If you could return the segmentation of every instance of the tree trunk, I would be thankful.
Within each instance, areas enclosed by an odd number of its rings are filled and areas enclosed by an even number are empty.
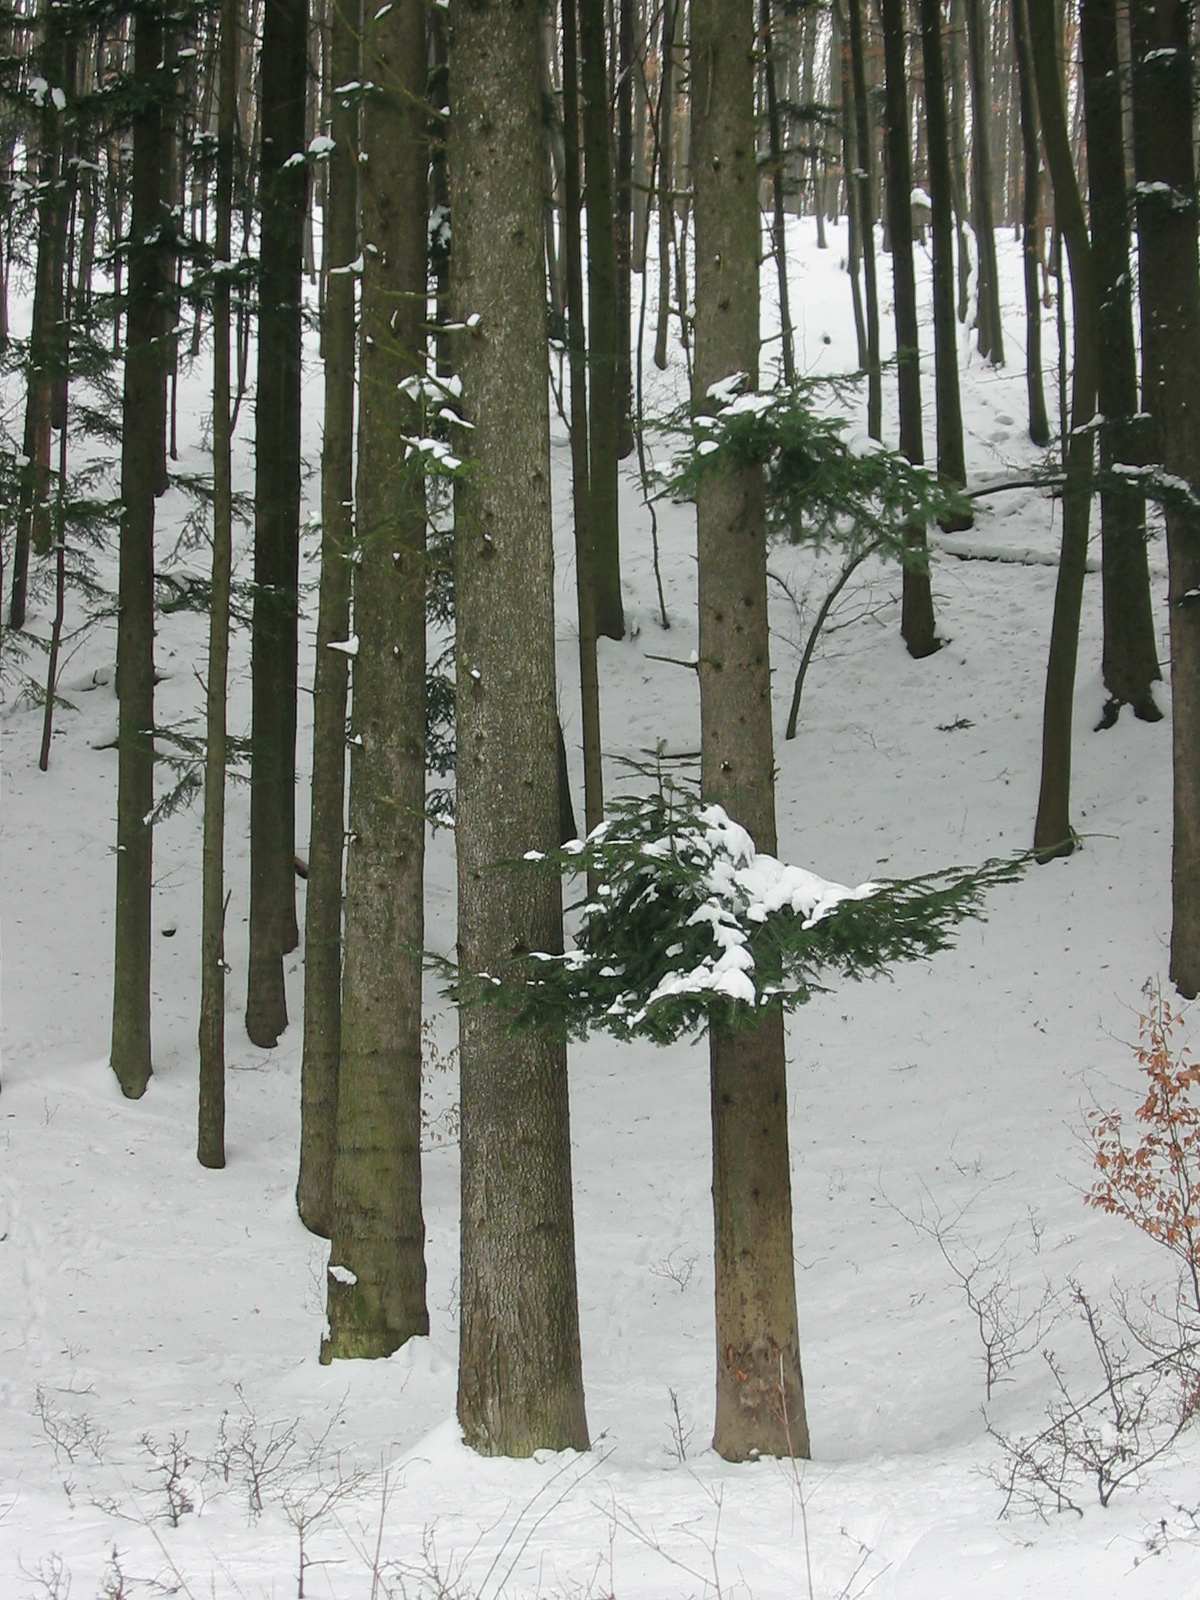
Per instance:
[[[620,581],[618,506],[618,438],[616,282],[611,145],[604,0],[578,0],[587,221],[590,496],[590,525],[597,634],[619,640],[625,632]]]
[[[354,261],[358,253],[358,101],[335,93],[330,100],[330,132],[335,144],[328,163],[324,252],[327,276],[323,321],[325,394],[321,474],[322,537],[313,703],[313,750],[305,937],[304,1030],[301,1076],[301,1125],[297,1207],[309,1230],[328,1237],[332,1222],[334,1160],[337,1143],[338,1074],[341,1057],[341,980],[346,721],[348,656],[331,645],[348,639],[350,620],[351,564],[354,540],[353,443],[356,325]],[[340,0],[330,8],[330,83],[336,88],[360,79],[361,6]]]
[[[785,383],[790,387],[796,382],[793,332],[788,290],[786,238],[786,216],[784,204],[784,158],[781,134],[781,118],[777,96],[774,54],[772,46],[771,0],[760,0],[759,27],[767,101],[768,129],[773,205],[772,237],[778,282],[783,374]],[[824,224],[818,211],[819,227]]]
[[[1200,541],[1194,508],[1200,488],[1200,410],[1195,403],[1196,374],[1200,371],[1200,314],[1189,6],[1178,0],[1131,0],[1134,144],[1144,373],[1144,406],[1154,419],[1157,453],[1167,474],[1187,485],[1191,502],[1178,501],[1167,507],[1173,747],[1173,818],[1171,978],[1182,995],[1192,999],[1200,990],[1200,603]]]
[[[728,1460],[745,1460],[756,1454],[807,1456],[809,1449],[795,1299],[783,1016],[771,1007],[753,1029],[710,1029],[717,1368],[714,1449]],[[750,831],[760,850],[776,849],[767,599],[764,485],[760,469],[708,475],[697,498],[702,791]],[[697,258],[694,402],[702,406],[711,384],[742,370],[757,385],[759,348],[758,209],[753,78],[754,0],[692,0],[692,106]]]
[[[863,260],[866,305],[868,396],[868,433],[875,441],[882,438],[882,396],[879,345],[879,322],[874,241],[874,200],[872,170],[872,141],[866,83],[861,0],[848,0],[848,15],[856,125],[856,149],[858,165],[855,171],[857,198],[856,209]]]
[[[37,250],[27,370],[22,468],[14,549],[9,622],[15,630],[25,626],[30,547],[43,555],[50,551],[52,537],[49,501],[51,449],[51,429],[61,425],[62,417],[56,417],[55,393],[60,381],[62,333],[64,329],[63,282],[67,220],[65,160],[65,113],[50,94],[44,92],[38,122],[38,163]],[[37,55],[42,76],[58,89],[74,78],[77,43],[70,22],[57,7],[47,8],[44,37]]]
[[[993,219],[990,121],[992,104],[988,43],[988,19],[983,0],[966,0],[969,69],[972,101],[972,185],[973,215],[977,254],[977,346],[981,355],[996,365],[1004,365],[1004,357]]]
[[[578,65],[575,0],[562,0],[564,139],[564,216],[571,423],[572,487],[575,539],[585,802],[585,826],[588,833],[603,820],[604,806],[593,555],[590,532],[590,508],[586,354],[582,267]]]
[[[674,203],[672,191],[672,179],[674,156],[674,73],[675,39],[680,0],[663,0],[661,30],[658,112],[658,174],[657,179],[659,275],[656,334],[654,361],[659,370],[666,370],[670,312],[671,248],[674,238]]]
[[[947,60],[949,79],[950,152],[957,239],[957,318],[960,323],[966,323],[969,312],[971,265],[967,235],[967,218],[968,210],[966,176],[965,99],[966,89],[962,42],[965,25],[963,18],[964,0],[950,0],[950,19],[946,34]]]
[[[213,551],[207,683],[199,1049],[198,1161],[207,1168],[225,1166],[224,1126],[225,1122],[224,802],[226,770],[226,704],[232,551],[232,511],[230,421],[230,286],[228,272],[232,254],[232,215],[239,8],[236,0],[222,0],[220,16],[220,77],[217,142],[215,255],[220,267],[213,286]]]
[[[886,125],[885,130],[889,179],[886,190],[892,238],[892,263],[897,355],[901,452],[916,466],[924,463],[917,310],[912,244],[910,133],[906,85],[905,0],[881,0],[885,61]],[[928,569],[906,563],[903,568],[901,632],[910,656],[920,660],[939,649]],[[910,524],[905,537],[910,549],[927,559],[927,542],[924,524]]]
[[[558,838],[553,577],[545,317],[541,262],[541,121],[539,99],[539,5],[533,0],[477,0],[457,12],[451,73],[451,172],[455,227],[453,266],[455,304],[461,313],[479,307],[482,320],[457,348],[473,469],[460,483],[456,506],[457,812],[459,963],[465,982],[484,972],[504,976],[529,950],[561,950],[561,886],[556,874],[501,868],[529,850],[552,851]],[[566,1047],[542,1032],[512,1033],[499,1009],[481,1003],[460,1010],[461,1185],[461,1311],[458,1415],[468,1444],[483,1454],[527,1456],[539,1448],[586,1448],[575,1265]]]
[[[345,949],[330,1262],[327,1280],[327,1331],[321,1358],[386,1357],[413,1336],[428,1333],[420,1161],[421,1031],[425,806],[425,483],[405,440],[421,434],[421,402],[397,393],[402,382],[425,373],[427,144],[425,9],[420,0],[400,0],[364,32],[362,75],[390,92],[366,99],[363,111],[362,218],[363,258],[354,625],[359,644],[353,667]]]
[[[953,221],[953,194],[944,73],[940,0],[919,0],[931,213],[933,317],[935,348],[937,463],[940,478],[962,488],[966,482],[954,298]],[[945,517],[941,524],[945,532],[963,531],[974,524],[971,515]]]
[[[618,457],[624,460],[634,449],[632,426],[631,311],[633,139],[634,46],[635,40],[634,13],[636,0],[618,0],[617,100],[617,151],[614,224],[614,245],[616,284],[615,376],[618,419]]]
[[[150,1002],[150,925],[154,783],[153,701],[154,551],[155,490],[159,440],[145,419],[157,417],[161,377],[159,302],[162,274],[162,147],[161,74],[163,31],[156,10],[134,13],[134,78],[140,92],[140,107],[133,119],[133,170],[121,461],[121,522],[118,589],[118,683],[119,705],[115,945],[111,1064],[126,1097],[140,1098],[151,1075]]]
[[[837,20],[837,32],[841,39],[839,58],[841,81],[841,133],[843,173],[845,182],[848,247],[847,269],[851,280],[852,306],[855,325],[858,371],[866,371],[870,363],[860,281],[862,261],[861,230],[858,214],[858,186],[855,175],[857,167],[856,113],[850,62],[850,50],[841,13],[840,0],[835,0],[834,16]]]
[[[1068,252],[1074,319],[1069,441],[1066,446],[1062,544],[1055,598],[1044,705],[1041,774],[1034,847],[1040,862],[1071,852],[1075,841],[1070,819],[1071,737],[1079,626],[1085,576],[1094,450],[1090,425],[1095,411],[1097,344],[1096,296],[1090,246],[1070,146],[1059,63],[1053,0],[1028,0],[1032,52],[1043,136],[1054,190],[1056,214]]]
[[[1043,447],[1050,443],[1050,432],[1045,401],[1042,366],[1041,307],[1038,285],[1038,267],[1041,256],[1041,164],[1040,141],[1025,0],[1012,0],[1014,15],[1014,35],[1017,60],[1023,162],[1023,251],[1026,316],[1026,353],[1029,435],[1032,442]]]
[[[1116,0],[1081,0],[1081,34],[1090,220],[1098,306],[1098,403],[1103,422],[1100,434],[1103,603],[1103,676],[1114,721],[1120,704],[1130,704],[1141,719],[1155,721],[1161,718],[1151,687],[1161,676],[1157,658],[1147,558],[1144,497],[1137,487],[1121,480],[1121,466],[1138,466],[1142,457],[1134,433],[1138,401],[1137,367],[1132,324],[1129,219],[1126,187]]]
[[[252,656],[250,940],[246,1028],[254,1044],[272,1048],[288,1022],[282,957],[298,944],[294,880],[295,755],[300,484],[300,306],[307,168],[288,159],[303,148],[307,74],[307,0],[265,0],[260,76],[261,92],[259,331],[256,418],[254,589]]]

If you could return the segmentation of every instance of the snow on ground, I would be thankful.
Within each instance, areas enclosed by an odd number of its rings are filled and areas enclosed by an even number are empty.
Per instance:
[[[160,826],[155,840],[154,1079],[141,1103],[124,1103],[108,1070],[116,758],[111,626],[95,628],[70,655],[48,775],[36,771],[41,712],[8,706],[3,725],[3,1087],[0,1120],[0,1596],[57,1595],[287,1596],[296,1593],[303,1527],[307,1595],[499,1595],[930,1600],[1200,1596],[1200,1545],[1181,1507],[1197,1504],[1195,1438],[1102,1510],[1085,1484],[1082,1515],[999,1517],[998,1448],[985,1431],[983,1349],[962,1289],[931,1237],[905,1218],[957,1220],[947,1246],[962,1269],[987,1259],[1027,1307],[1072,1275],[1097,1296],[1170,1282],[1164,1256],[1127,1225],[1086,1209],[1085,1108],[1133,1098],[1138,1073],[1130,1050],[1144,981],[1168,968],[1170,723],[1091,732],[1101,707],[1099,579],[1088,579],[1077,690],[1073,813],[1085,849],[991,895],[988,916],[934,962],[817,997],[789,1024],[796,1270],[814,1461],[726,1466],[710,1452],[713,1372],[707,1061],[703,1045],[657,1050],[596,1040],[571,1052],[574,1171],[584,1365],[592,1452],[520,1463],[484,1461],[465,1451],[456,1429],[457,1150],[441,1144],[424,1163],[431,1331],[385,1363],[318,1366],[325,1251],[294,1215],[302,956],[287,964],[293,1022],[276,1052],[256,1051],[244,1036],[247,795],[229,795],[228,1169],[207,1173],[194,1162],[200,873],[198,809]],[[781,737],[804,632],[793,599],[818,604],[825,567],[783,548],[771,556],[780,855],[843,883],[973,861],[1028,845],[1036,799],[1042,684],[1056,573],[1044,560],[936,560],[933,583],[945,650],[918,665],[900,644],[895,573],[862,569],[809,673],[796,740]],[[698,748],[696,677],[679,666],[696,647],[693,522],[689,508],[658,508],[669,633],[657,621],[647,516],[628,470],[622,496],[628,640],[601,646],[607,783],[624,781],[618,758]],[[1003,239],[1007,367],[995,372],[961,342],[969,470],[976,481],[1026,464],[1020,255]],[[855,359],[840,229],[818,254],[807,219],[790,232],[799,367],[845,371]],[[1049,502],[1024,491],[990,498],[956,549],[1052,557],[1059,531]],[[572,751],[579,731],[566,437],[555,424],[560,707]],[[180,613],[159,620],[160,717],[202,716],[203,622]],[[1001,1432],[1036,1432],[1051,1389],[1034,1337],[986,1409]],[[443,830],[428,843],[428,938],[440,950],[453,945],[453,837]],[[205,470],[199,427],[206,373],[187,383],[184,469]],[[1041,1339],[1075,1372],[1087,1354],[1078,1323],[1065,1319]],[[249,723],[248,647],[241,635],[232,666],[233,727]],[[310,344],[305,448],[316,460],[321,389]],[[664,377],[647,367],[648,411],[680,393],[680,362]],[[427,997],[440,1047],[453,1045],[454,1022],[431,984]],[[1150,548],[1166,658],[1162,536]],[[249,407],[238,436],[241,487],[249,487]],[[455,1096],[445,1074],[430,1087],[434,1114]],[[246,1487],[250,1461],[260,1463],[261,1511]],[[161,507],[165,525],[183,514],[175,493]]]

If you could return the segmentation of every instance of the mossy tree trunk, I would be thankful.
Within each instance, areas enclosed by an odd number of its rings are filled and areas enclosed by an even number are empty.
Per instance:
[[[795,1298],[783,1016],[769,1007],[755,1027],[735,1031],[714,1027],[710,1036],[717,1367],[714,1448],[728,1460],[744,1460],[756,1454],[807,1456],[808,1444]],[[705,798],[723,805],[766,852],[776,848],[767,597],[764,483],[760,469],[709,476],[697,500],[702,787]],[[755,149],[753,0],[692,0],[691,101],[696,240],[696,333],[693,399],[701,407],[711,384],[742,371],[757,385],[759,364],[759,213]]]
[[[464,976],[508,973],[527,951],[561,949],[561,884],[555,875],[503,867],[532,849],[549,853],[558,841],[553,570],[542,226],[539,6],[534,0],[476,0],[456,7],[451,73],[450,165],[454,216],[453,288],[458,319],[479,313],[476,330],[457,337],[472,462],[456,498],[458,959]],[[494,1007],[467,1005],[460,1012],[461,1183],[461,1305],[458,1415],[468,1443],[483,1454],[527,1456],[539,1448],[587,1448],[575,1267],[566,1047],[537,1032],[512,1033]]]
[[[348,659],[344,651],[330,647],[348,639],[354,521],[353,492],[353,437],[356,352],[355,259],[358,253],[358,97],[333,95],[330,106],[330,135],[335,142],[327,167],[325,250],[327,281],[322,322],[325,388],[321,476],[321,559],[313,701],[313,754],[305,929],[304,1031],[301,1077],[301,1127],[297,1206],[306,1227],[327,1237],[331,1226],[341,1033],[341,982],[346,722]],[[330,85],[338,87],[359,80],[361,7],[352,0],[336,0],[329,12]]]

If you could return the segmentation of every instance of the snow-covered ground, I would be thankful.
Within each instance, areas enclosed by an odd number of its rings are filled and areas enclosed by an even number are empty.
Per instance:
[[[1086,846],[1068,862],[1031,870],[934,962],[819,996],[788,1025],[797,1283],[814,1460],[727,1466],[709,1450],[714,1374],[707,1050],[594,1042],[571,1052],[574,1174],[585,1385],[594,1448],[584,1456],[484,1461],[462,1446],[455,1423],[458,1151],[431,1147],[424,1166],[431,1330],[386,1362],[320,1367],[325,1252],[294,1211],[300,1053],[301,952],[288,970],[292,1025],[273,1052],[253,1048],[240,1023],[244,1004],[248,796],[230,792],[228,1168],[195,1164],[199,809],[156,831],[153,971],[155,1076],[144,1099],[125,1103],[105,1060],[109,1033],[116,755],[112,627],[97,627],[68,660],[49,773],[36,771],[41,712],[12,705],[3,712],[3,1094],[0,1096],[0,1596],[499,1596],[912,1600],[1200,1596],[1196,1439],[1191,1438],[1102,1508],[1082,1485],[1082,1515],[1002,1517],[985,1414],[985,1350],[961,1285],[930,1230],[977,1291],[1001,1284],[1004,1314],[1018,1317],[1073,1278],[1103,1302],[1173,1282],[1164,1251],[1082,1202],[1090,1180],[1085,1111],[1138,1090],[1132,1040],[1146,979],[1166,978],[1169,938],[1170,722],[1091,732],[1101,706],[1099,577],[1087,580],[1077,697],[1073,815]],[[907,658],[900,636],[895,572],[863,569],[847,594],[807,679],[797,738],[782,739],[797,658],[829,567],[778,548],[771,560],[780,855],[842,882],[973,862],[1029,844],[1036,794],[1057,512],[1032,491],[981,501],[976,530],[954,545],[1026,560],[962,560],[943,552],[933,568],[944,650],[922,664]],[[694,523],[689,508],[658,508],[669,632],[658,622],[648,523],[635,476],[623,477],[623,569],[631,637],[601,645],[608,784],[625,782],[618,758],[697,749]],[[1020,257],[1002,238],[1008,367],[982,365],[960,335],[969,474],[977,481],[1027,464]],[[849,282],[810,222],[790,231],[798,366],[829,373],[854,365]],[[1086,1382],[1087,1341],[1076,1318],[1017,1340],[1032,1347],[999,1380],[986,1417],[1014,1435],[1037,1431],[1052,1391],[1044,1347]],[[160,721],[202,716],[203,620],[183,612],[159,620]],[[567,448],[554,426],[560,700],[569,750],[578,746]],[[427,860],[428,940],[447,951],[454,941],[453,835],[431,835]],[[205,370],[185,384],[184,468],[201,471]],[[232,662],[233,727],[249,719],[245,634]],[[317,458],[320,375],[309,347],[305,449]],[[443,1051],[453,1046],[455,1022],[432,984],[426,1000]],[[647,410],[680,391],[678,362],[664,378],[648,366]],[[1151,542],[1157,617],[1165,633],[1161,536]],[[174,491],[161,506],[164,553],[184,508]],[[249,407],[237,437],[242,487],[249,487]],[[430,1085],[435,1117],[453,1103],[452,1074]],[[933,445],[931,359],[926,359],[927,444]],[[894,438],[894,380],[886,379],[885,430]]]

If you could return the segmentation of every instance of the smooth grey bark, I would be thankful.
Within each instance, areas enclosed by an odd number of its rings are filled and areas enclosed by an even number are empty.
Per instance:
[[[879,441],[882,436],[882,391],[879,345],[879,321],[874,234],[874,208],[872,146],[869,104],[867,94],[863,32],[862,0],[847,0],[853,91],[856,122],[856,156],[858,165],[855,171],[856,209],[863,264],[866,307],[868,396],[868,434]]]
[[[753,1028],[710,1028],[717,1375],[714,1449],[728,1460],[745,1460],[757,1454],[807,1456],[809,1448],[795,1298],[784,1032],[782,1010],[769,1007]],[[697,498],[702,792],[749,830],[761,850],[776,848],[766,570],[766,523],[763,473],[754,468],[707,475]],[[759,214],[755,142],[753,51],[755,27],[753,0],[692,0],[692,149],[695,190],[696,268],[694,404],[703,407],[710,384],[742,371],[757,385],[759,365]]]
[[[327,283],[322,319],[325,388],[321,473],[321,558],[313,700],[313,750],[305,930],[304,1027],[301,1074],[301,1123],[297,1202],[299,1214],[309,1230],[327,1237],[331,1226],[341,1038],[342,916],[348,657],[331,646],[348,639],[354,523],[353,436],[356,363],[355,275],[351,269],[358,252],[359,113],[357,97],[333,95],[330,106],[330,134],[335,143],[327,165],[325,260]],[[337,88],[360,78],[361,5],[357,0],[333,0],[329,13],[330,84]]]
[[[981,355],[996,365],[1004,365],[1004,355],[993,217],[991,143],[992,86],[988,44],[988,13],[982,0],[965,0],[972,107],[972,207],[977,253],[977,347]]]
[[[1013,0],[1013,33],[1017,64],[1021,136],[1023,153],[1022,218],[1024,281],[1026,309],[1026,366],[1030,440],[1041,447],[1050,443],[1050,432],[1046,408],[1042,368],[1041,305],[1038,284],[1038,273],[1042,244],[1041,213],[1041,148],[1025,0]]]
[[[320,1358],[386,1357],[412,1336],[428,1333],[420,1161],[421,1034],[425,809],[425,482],[407,441],[422,433],[420,403],[399,392],[401,382],[425,374],[427,141],[425,8],[420,0],[400,0],[363,21],[362,73],[377,89],[363,106],[361,363],[357,477],[354,627],[359,646],[353,665],[344,959],[330,1261],[327,1276],[327,1333]]]
[[[453,291],[460,320],[478,311],[480,322],[457,346],[471,463],[456,498],[458,959],[463,981],[509,973],[529,950],[561,950],[561,884],[556,874],[504,867],[530,850],[553,851],[558,838],[553,577],[545,314],[542,260],[539,6],[532,0],[459,0],[452,20],[450,165],[454,214]],[[513,1034],[495,1007],[469,1004],[460,1009],[461,1207],[461,1304],[458,1415],[468,1444],[483,1454],[527,1456],[539,1448],[587,1448],[575,1266],[566,1046],[536,1030]]]

